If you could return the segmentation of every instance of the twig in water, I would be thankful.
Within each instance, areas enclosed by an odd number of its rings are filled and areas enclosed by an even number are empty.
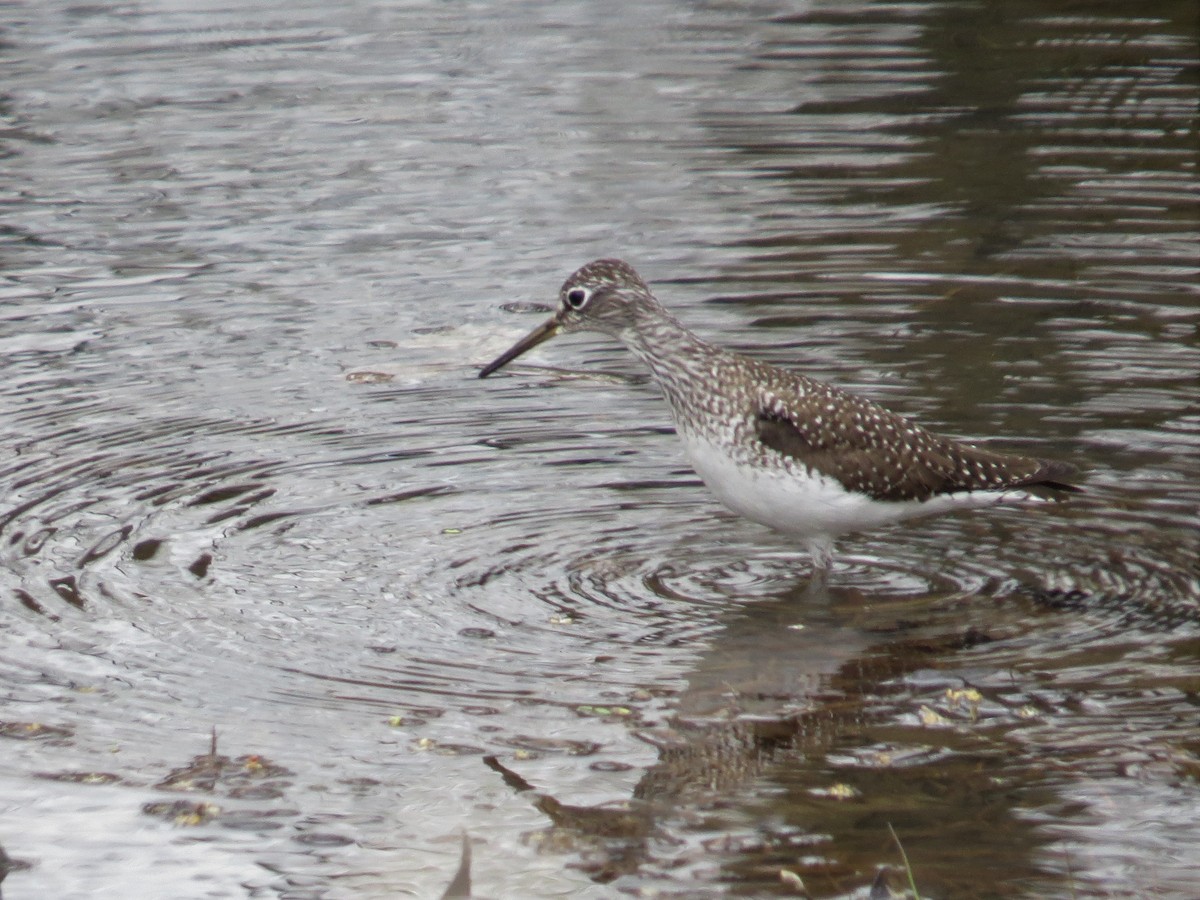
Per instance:
[[[890,822],[887,823],[888,829],[900,853],[905,869],[908,880],[909,886],[915,900],[921,900],[921,897],[917,889],[913,872],[906,853],[896,832]]]

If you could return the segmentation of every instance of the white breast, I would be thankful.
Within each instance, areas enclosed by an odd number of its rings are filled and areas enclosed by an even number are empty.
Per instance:
[[[872,529],[915,517],[1021,499],[1027,496],[1024,492],[966,492],[935,497],[925,501],[881,501],[848,491],[835,479],[805,469],[797,463],[779,468],[760,468],[736,461],[711,442],[681,431],[686,454],[697,473],[721,502],[734,512],[763,525],[807,539],[827,538],[850,532]]]

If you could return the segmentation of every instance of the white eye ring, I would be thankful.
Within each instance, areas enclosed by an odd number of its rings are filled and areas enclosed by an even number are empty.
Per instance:
[[[565,294],[565,303],[573,310],[579,310],[583,308],[591,297],[591,293],[585,288],[578,287],[572,289]]]

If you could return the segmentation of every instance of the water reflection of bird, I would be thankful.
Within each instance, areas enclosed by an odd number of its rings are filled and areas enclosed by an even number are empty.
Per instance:
[[[620,260],[596,260],[572,274],[559,291],[559,310],[548,320],[480,371],[482,379],[559,332],[596,331],[615,337],[648,366],[668,402],[687,456],[701,478],[724,504],[740,515],[806,541],[817,568],[829,567],[834,537],[953,510],[1063,495],[1080,489],[1068,482],[1075,470],[1065,463],[995,452],[933,433],[867,399],[822,382],[742,356],[701,340],[663,307],[631,266]]]
[[[461,835],[461,852],[459,866],[452,880],[442,895],[440,900],[471,900],[472,896],[471,873],[471,847],[469,835],[465,832]]]

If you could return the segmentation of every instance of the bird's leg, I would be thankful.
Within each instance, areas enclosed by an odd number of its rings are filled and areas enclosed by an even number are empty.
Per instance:
[[[814,570],[828,571],[832,564],[833,558],[833,541],[827,537],[809,539],[808,548],[812,559]]]
[[[828,581],[832,563],[832,554],[833,546],[831,538],[821,538],[808,541],[808,547],[813,563],[810,579],[803,593],[806,602],[815,603],[828,602]]]
[[[825,537],[812,539],[807,543],[813,565],[813,578],[823,580],[827,577],[833,563],[833,544],[832,539]]]

